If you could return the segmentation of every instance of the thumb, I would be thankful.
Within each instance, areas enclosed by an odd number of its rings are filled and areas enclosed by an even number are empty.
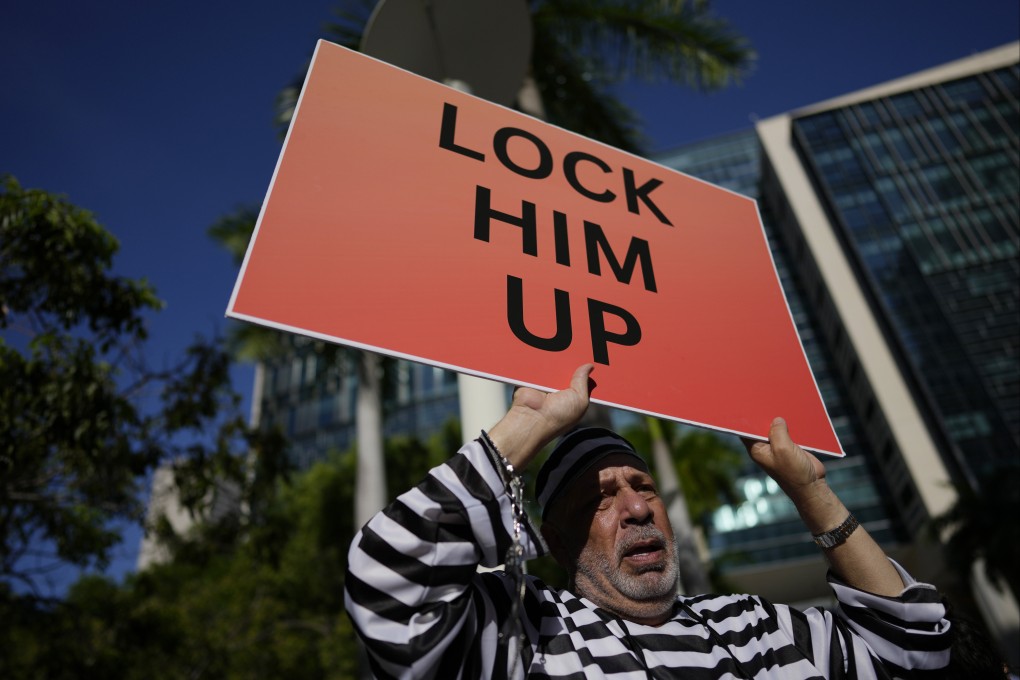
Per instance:
[[[775,417],[771,424],[768,437],[770,444],[774,447],[790,443],[791,439],[786,421],[781,417]]]
[[[588,396],[595,386],[595,381],[590,379],[590,375],[594,368],[594,364],[589,363],[579,366],[575,371],[571,380],[571,389],[581,395]]]

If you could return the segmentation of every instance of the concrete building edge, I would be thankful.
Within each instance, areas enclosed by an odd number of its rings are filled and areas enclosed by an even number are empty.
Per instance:
[[[860,362],[861,368],[888,423],[889,429],[911,475],[928,515],[933,516],[945,511],[955,500],[956,495],[950,483],[950,477],[907,384],[876,320],[831,224],[792,143],[791,130],[792,116],[784,114],[761,121],[755,126],[765,154],[783,188],[795,220],[800,226],[808,256],[816,263],[825,288],[832,301],[843,329]]]
[[[794,118],[818,113],[851,105],[873,99],[892,96],[905,92],[974,75],[1014,64],[1020,61],[1020,40],[999,47],[966,57],[889,81],[787,112]]]

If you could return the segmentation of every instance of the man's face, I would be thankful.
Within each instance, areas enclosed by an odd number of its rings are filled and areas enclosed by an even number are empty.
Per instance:
[[[665,509],[652,478],[644,466],[632,456],[615,454],[605,458],[583,474],[557,502],[549,518],[567,552],[565,560],[575,562],[572,571],[576,590],[599,606],[636,621],[657,621],[670,612],[677,593],[678,573],[675,539]]]

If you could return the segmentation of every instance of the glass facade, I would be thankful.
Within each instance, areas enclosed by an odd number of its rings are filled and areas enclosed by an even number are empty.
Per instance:
[[[1003,464],[1017,462],[1020,444],[1020,208],[1017,201],[1020,184],[1020,67],[1012,66],[794,119],[793,137],[879,315],[933,427],[943,440],[949,467],[973,482]]]
[[[765,232],[792,315],[827,409],[847,456],[843,459],[827,461],[827,477],[835,490],[879,541],[888,542],[899,540],[903,533],[897,512],[886,503],[890,496],[870,451],[860,436],[861,420],[849,403],[844,385],[834,368],[831,354],[824,343],[803,282],[791,264],[787,249],[775,233],[768,204],[762,202],[759,189],[762,180],[761,149],[754,129],[681,148],[654,158],[661,164],[758,200]],[[709,546],[714,558],[729,557],[722,563],[736,566],[746,562],[758,565],[818,554],[792,504],[774,483],[749,460],[736,483],[739,503],[722,507],[712,515],[708,528]]]
[[[264,363],[260,404],[260,424],[264,427],[279,426],[287,437],[292,464],[303,470],[322,458],[331,450],[345,451],[355,444],[355,414],[358,383],[358,352],[341,348],[326,350],[323,343],[301,336],[287,336],[290,351],[288,356]],[[456,374],[442,369],[404,361],[391,360],[386,367],[387,378],[383,396],[384,436],[411,435],[425,439],[439,430],[443,424],[459,415]]]

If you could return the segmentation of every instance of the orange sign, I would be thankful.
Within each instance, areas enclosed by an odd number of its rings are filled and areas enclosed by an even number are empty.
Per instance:
[[[764,439],[774,416],[785,416],[798,443],[813,450],[842,455],[787,307],[753,200],[320,40],[228,311],[228,316],[462,372],[545,389],[561,389],[577,364],[595,362],[596,402]]]

